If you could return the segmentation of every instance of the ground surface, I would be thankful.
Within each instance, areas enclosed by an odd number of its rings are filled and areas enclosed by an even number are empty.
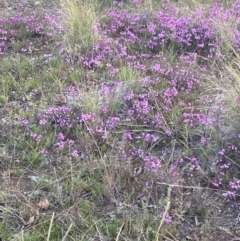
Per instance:
[[[228,190],[223,187],[218,188],[212,184],[211,175],[206,172],[191,176],[186,174],[193,167],[189,165],[176,167],[172,172],[169,168],[175,160],[189,156],[178,138],[160,140],[157,145],[151,146],[154,154],[162,160],[164,168],[153,174],[144,167],[143,161],[134,157],[129,163],[120,159],[120,152],[127,146],[134,146],[134,141],[129,143],[117,136],[123,127],[117,128],[111,140],[105,142],[99,137],[80,129],[62,128],[55,118],[47,129],[38,126],[38,113],[52,106],[56,108],[72,104],[76,114],[88,107],[93,111],[96,105],[93,96],[103,83],[111,86],[113,79],[107,80],[102,72],[84,70],[76,77],[80,68],[72,56],[72,61],[65,61],[70,56],[61,50],[61,36],[33,35],[29,37],[17,40],[18,45],[7,42],[4,55],[0,57],[0,74],[9,84],[1,82],[0,129],[0,240],[150,240],[233,240],[240,240],[239,195],[232,199],[227,198]],[[60,18],[60,4],[56,1],[40,1],[35,2],[31,1],[27,2],[26,14],[46,12],[53,18]],[[55,140],[58,133],[62,133],[70,139],[74,139],[74,144],[79,151],[77,158],[73,158],[73,149],[60,153]],[[18,2],[3,0],[0,4],[0,13],[11,14],[17,10]],[[71,85],[77,86],[77,90],[88,96],[79,110],[80,97],[67,91]],[[168,215],[172,217],[173,222],[161,224],[161,214],[168,203],[172,204]],[[123,125],[134,133],[140,133],[142,126],[132,127],[125,121]],[[30,133],[46,136],[42,141],[31,141]],[[198,141],[193,138],[188,151],[198,153],[193,146]],[[18,124],[27,119],[32,120],[30,128]],[[126,103],[115,112],[124,117],[123,109],[128,107]],[[205,155],[202,160],[213,160],[216,156]],[[140,138],[136,134],[135,141],[140,144]],[[81,78],[81,85],[75,84]],[[46,148],[48,152],[41,151]]]

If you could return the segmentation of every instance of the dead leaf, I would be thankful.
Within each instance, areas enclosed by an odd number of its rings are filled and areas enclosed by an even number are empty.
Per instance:
[[[33,224],[35,220],[34,216],[33,216],[31,217],[30,217],[28,222],[27,222],[21,217],[19,217],[22,222],[25,226]]]
[[[34,216],[30,217],[30,218],[28,222],[27,221],[25,225],[29,225],[33,224],[35,220]]]
[[[39,208],[43,209],[47,209],[48,208],[50,204],[47,198],[45,198],[41,200],[37,205]]]

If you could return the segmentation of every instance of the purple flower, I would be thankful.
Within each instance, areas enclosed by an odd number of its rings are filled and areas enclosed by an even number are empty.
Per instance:
[[[71,152],[71,156],[75,158],[79,156],[78,153],[78,152],[79,151],[75,150]]]
[[[222,156],[225,154],[225,149],[222,149],[221,152],[220,150],[218,154]]]
[[[65,145],[65,142],[63,141],[61,141],[58,143],[57,144],[60,150],[63,150]]]
[[[40,119],[39,122],[40,125],[45,125],[47,122],[47,120],[45,119]]]
[[[60,140],[64,140],[64,138],[65,138],[63,133],[59,133],[58,136],[59,141]]]
[[[22,119],[21,122],[23,126],[27,126],[29,123],[30,122],[26,119]]]
[[[134,140],[133,139],[132,136],[130,132],[126,132],[124,135],[125,139],[129,140],[130,141]]]

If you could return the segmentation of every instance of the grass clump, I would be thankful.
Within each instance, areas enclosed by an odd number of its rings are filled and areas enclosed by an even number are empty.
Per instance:
[[[87,51],[92,49],[94,45],[100,38],[100,33],[98,32],[97,19],[97,14],[96,5],[90,1],[65,0],[60,0],[60,4],[63,10],[62,17],[63,15],[65,32],[63,36],[63,42],[69,52],[74,54],[76,53],[80,53],[83,51]]]

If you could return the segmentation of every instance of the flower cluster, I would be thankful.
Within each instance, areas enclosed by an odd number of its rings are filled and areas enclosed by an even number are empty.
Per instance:
[[[58,31],[60,34],[62,30],[58,20],[57,20],[56,16],[52,16],[52,13],[43,12],[42,14],[32,13],[28,12],[28,4],[23,3],[19,3],[17,9],[12,16],[6,16],[0,12],[1,17],[0,18],[0,55],[3,55],[9,52],[9,50],[13,48],[14,43],[30,38],[34,38],[41,37],[42,41],[52,38],[54,32]],[[20,48],[20,52],[27,52],[25,47],[21,49]]]

